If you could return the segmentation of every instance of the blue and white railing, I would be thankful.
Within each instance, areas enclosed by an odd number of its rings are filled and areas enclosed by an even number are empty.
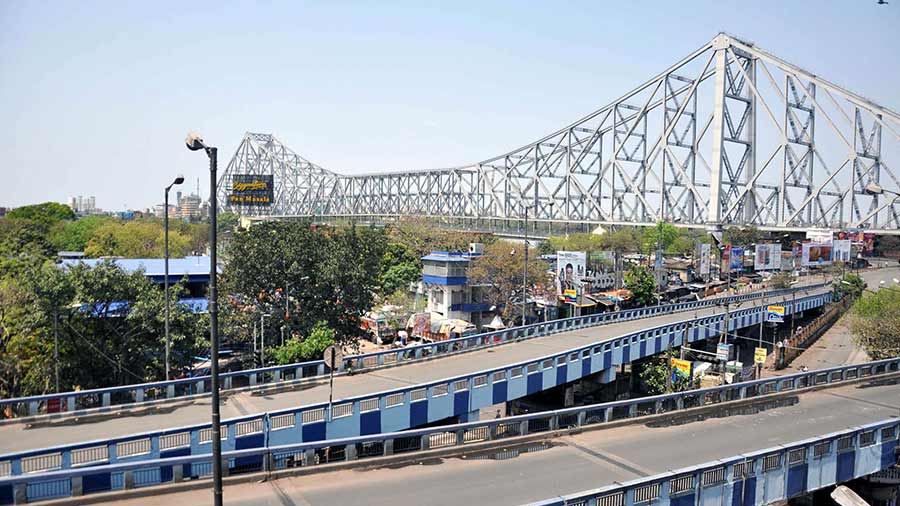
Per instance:
[[[647,329],[517,363],[432,382],[338,400],[328,410],[328,404],[324,402],[226,420],[222,422],[222,447],[224,451],[308,442],[398,431],[427,424],[528,395],[596,373],[614,371],[618,365],[663,351],[667,347],[720,335],[725,315],[719,314]],[[211,424],[204,423],[112,438],[0,455],[0,465],[7,460],[11,474],[42,472],[88,465],[96,459],[111,464],[128,461],[211,453]],[[759,323],[765,312],[763,306],[731,312],[729,320],[729,331]],[[803,297],[794,301],[798,312],[830,301],[831,293]],[[795,308],[788,302],[786,311],[789,315]]]
[[[484,442],[559,430],[593,427],[649,416],[661,416],[687,409],[709,407],[724,403],[759,398],[767,395],[801,391],[900,373],[900,357],[704,389],[482,421],[413,430],[293,444],[272,443],[259,448],[227,449],[223,454],[224,472],[230,475],[304,467],[314,467],[337,462],[363,461],[391,455],[414,454],[430,450],[460,448]],[[683,495],[720,485],[729,487],[749,476],[771,477],[777,468],[790,485],[777,490],[789,491],[788,498],[808,490],[797,484],[810,483],[809,490],[883,469],[891,465],[900,420],[894,419],[879,423],[656,476],[539,503],[543,505],[584,504],[607,506],[612,504],[625,505]],[[0,504],[22,503],[164,484],[176,484],[184,480],[205,478],[211,475],[211,454],[170,456],[148,460],[136,460],[136,453],[162,445],[166,447],[192,444],[194,440],[171,434],[171,439],[160,442],[131,439],[105,448],[87,445],[77,454],[44,454],[31,461],[0,459]],[[267,415],[259,424],[250,424],[239,430],[234,422],[228,424],[229,437],[237,431],[252,435],[300,428]],[[833,481],[816,472],[817,481],[798,480],[789,470],[804,463],[836,470]],[[848,467],[844,454],[854,450],[866,459]],[[621,497],[624,502],[603,502],[612,496]],[[684,476],[695,473],[690,487]],[[62,462],[79,464],[62,469]],[[808,447],[805,456],[795,449]],[[37,469],[52,462],[56,467]],[[740,462],[752,462],[741,469]],[[743,471],[733,472],[735,465]]]
[[[793,292],[814,290],[826,287],[828,282],[803,287],[750,293],[675,304],[661,305],[544,322],[445,341],[346,357],[341,367],[342,372],[348,369],[358,372],[375,368],[388,367],[501,345],[506,343],[541,337],[579,328],[591,327],[712,307],[718,305],[756,299],[781,297]],[[95,389],[6,399],[0,399],[0,419],[30,417],[43,415],[62,416],[71,415],[80,416],[93,412],[126,409],[175,399],[184,400],[208,395],[211,387],[209,375],[199,377]],[[328,372],[323,360],[229,372],[220,375],[222,390],[288,387],[297,382],[324,377]]]

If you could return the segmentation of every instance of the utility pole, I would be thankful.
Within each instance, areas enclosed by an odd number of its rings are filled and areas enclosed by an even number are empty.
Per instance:
[[[58,333],[58,310],[54,307],[53,320],[54,342],[54,356],[55,378],[55,392],[58,393],[60,392],[59,376],[59,349],[58,342],[59,344]]]
[[[524,254],[523,271],[522,294],[522,325],[526,325],[527,284],[527,280],[528,248],[528,211],[530,207],[526,205],[524,208]]]

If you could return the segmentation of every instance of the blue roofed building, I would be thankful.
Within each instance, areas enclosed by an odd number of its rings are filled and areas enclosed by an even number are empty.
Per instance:
[[[188,296],[180,299],[179,303],[190,308],[195,312],[205,312],[207,307],[206,294],[210,279],[210,256],[189,256],[182,258],[169,258],[169,284],[173,285],[184,280]],[[151,282],[161,285],[166,281],[164,258],[129,259],[119,258],[111,259],[65,259],[60,263],[64,268],[83,263],[91,268],[103,262],[110,261],[127,272],[133,272],[142,271]]]
[[[480,245],[473,244],[469,252],[434,251],[421,258],[423,265],[422,277],[428,302],[428,310],[431,314],[431,322],[447,319],[458,319],[470,322],[480,328],[484,324],[489,323],[493,317],[489,303],[484,301],[481,287],[468,282],[467,271],[472,261],[481,256]]]

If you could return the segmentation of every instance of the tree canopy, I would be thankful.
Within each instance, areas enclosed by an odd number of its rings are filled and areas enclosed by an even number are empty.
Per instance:
[[[850,315],[850,326],[858,345],[865,349],[871,359],[876,360],[900,356],[900,291],[892,288],[886,288],[871,292],[866,292],[855,302]]]
[[[485,248],[484,256],[472,261],[467,273],[469,284],[481,286],[485,301],[501,310],[504,319],[512,320],[521,306],[510,303],[515,300],[521,301],[523,282],[524,246],[505,242],[497,242]],[[535,257],[535,251],[530,251],[527,284],[529,292],[537,285],[547,282],[547,264]]]
[[[656,291],[656,282],[651,271],[643,266],[633,266],[625,275],[624,279],[626,288],[632,293],[632,300],[637,304],[643,306],[655,304],[657,301],[655,293]]]
[[[45,203],[23,206],[12,210],[7,213],[6,218],[12,220],[23,219],[37,222],[48,227],[59,221],[75,219],[75,214],[73,210],[66,205],[54,202],[45,202]]]

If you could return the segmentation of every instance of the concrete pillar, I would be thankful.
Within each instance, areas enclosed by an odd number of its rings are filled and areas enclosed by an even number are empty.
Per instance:
[[[144,401],[145,392],[143,388],[139,388],[135,390],[134,395],[134,400],[139,403]]]
[[[18,483],[14,485],[14,504],[27,504],[27,485],[23,483]]]
[[[183,475],[184,468],[182,464],[172,465],[173,470],[173,474],[172,483],[178,483],[184,480],[184,473]]]
[[[110,406],[111,402],[111,400],[110,393],[107,392],[102,394],[102,406]]]
[[[384,441],[384,456],[394,455],[394,441],[393,439],[389,439]]]
[[[568,408],[574,406],[575,402],[575,396],[574,385],[569,384],[565,389],[564,394],[564,407]]]
[[[76,476],[71,478],[71,497],[83,496],[83,478],[80,476]]]
[[[175,385],[169,384],[166,389],[166,397],[169,398],[174,398],[175,396]]]
[[[356,444],[349,444],[345,446],[345,457],[347,461],[352,461],[358,459],[358,453]]]

